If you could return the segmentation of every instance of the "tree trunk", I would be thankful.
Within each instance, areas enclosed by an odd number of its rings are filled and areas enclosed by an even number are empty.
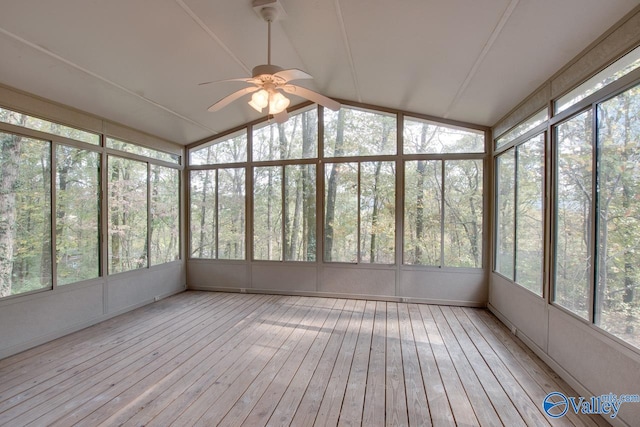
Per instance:
[[[14,256],[14,249],[16,226],[16,200],[15,187],[18,176],[18,165],[20,157],[20,147],[21,137],[14,135],[4,134],[0,134],[0,159],[2,166],[0,170],[0,297],[10,296],[12,292],[12,275]]]
[[[44,204],[42,205],[43,231],[43,240],[41,245],[40,282],[42,287],[48,286],[52,280],[52,258],[51,235],[51,173],[50,150],[47,150],[47,158],[41,160],[42,186]]]
[[[375,167],[374,182],[373,195],[374,195],[372,216],[371,231],[371,238],[369,252],[369,262],[373,263],[377,262],[376,256],[377,250],[377,235],[376,230],[378,222],[379,208],[380,201],[379,200],[378,190],[381,170],[382,166],[382,161],[377,161]],[[379,152],[385,152],[385,148],[388,142],[389,136],[391,130],[389,125],[386,121],[383,125],[383,134],[380,143]]]
[[[198,258],[204,258],[204,251],[206,234],[205,230],[206,220],[207,192],[210,182],[210,173],[216,173],[216,171],[209,170],[205,170],[205,177],[203,182],[202,197],[200,212],[200,225],[199,223],[200,230],[199,237]],[[207,151],[207,164],[211,163],[211,154],[212,150],[210,147]],[[216,248],[214,243],[210,255],[211,258],[216,258]],[[218,225],[214,223],[213,238],[215,243],[215,227]],[[214,219],[215,217],[215,210],[218,207],[214,207]]]
[[[109,221],[112,228],[111,237],[111,272],[118,272],[121,265],[121,242],[119,225],[120,227],[120,209],[122,208],[117,205],[121,202],[112,202],[112,206],[110,208],[110,216]],[[120,177],[120,168],[117,159],[111,169],[111,176],[110,183],[112,186],[111,194],[114,201],[118,198],[119,194],[117,189],[115,183],[119,183]],[[117,206],[113,206],[114,203]]]
[[[302,168],[303,213],[303,256],[305,261],[315,261],[316,243],[316,222],[310,219],[316,218],[315,181],[314,166],[305,164]],[[316,137],[314,134],[316,131],[317,121],[307,117],[307,113],[302,115],[303,137],[302,148],[303,158],[307,158],[314,157],[315,153],[313,151],[315,145]],[[315,114],[310,118],[315,119]]]
[[[327,185],[327,201],[325,221],[325,244],[324,249],[325,257],[325,261],[331,261],[333,246],[333,224],[335,217],[335,206],[338,180],[340,173],[340,168],[341,164],[335,162],[331,167],[329,179]],[[345,109],[340,109],[338,113],[338,118],[334,156],[339,157],[342,155],[342,149],[344,141],[344,131]]]

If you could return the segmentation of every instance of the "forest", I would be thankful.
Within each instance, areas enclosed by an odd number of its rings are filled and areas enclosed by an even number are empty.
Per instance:
[[[295,114],[284,124],[267,123],[253,129],[251,149],[245,132],[235,133],[190,151],[190,164],[198,167],[190,171],[190,253],[193,258],[266,260],[273,261],[315,261],[317,256],[318,192],[322,187],[323,219],[322,225],[323,262],[396,264],[400,255],[407,264],[441,267],[465,267],[478,268],[482,267],[483,175],[484,133],[421,120],[407,120],[403,129],[405,154],[424,156],[426,160],[404,160],[399,156],[396,115],[343,106],[338,112],[324,111],[322,148],[319,154],[317,109],[313,106]],[[404,174],[404,215],[396,209],[399,170]],[[396,254],[397,221],[404,221],[404,254]],[[250,225],[253,253],[246,255],[244,229]],[[250,205],[253,221],[247,225],[245,207]],[[475,153],[475,159],[455,157],[461,153]],[[251,198],[244,197],[247,184],[251,185]],[[247,153],[250,149],[251,159],[247,168]]]
[[[552,300],[561,306],[640,348],[640,272],[638,268],[640,264],[640,86],[634,86],[553,126],[555,169],[553,229],[552,242],[553,277]],[[544,158],[544,134],[539,134],[501,153],[496,159],[496,246],[495,271],[542,296],[542,266],[544,222],[543,212]]]
[[[245,129],[189,151],[189,254],[190,258],[273,261],[403,264],[440,268],[481,268],[483,264],[483,188],[485,141],[481,132],[405,116],[400,142],[396,115],[347,106],[336,112],[324,111],[321,121],[314,106],[297,111],[285,124],[267,122],[253,128],[250,140]],[[545,180],[552,176],[554,213],[551,217],[553,285],[551,298],[557,304],[629,342],[639,345],[640,309],[638,290],[640,283],[640,89],[637,85],[553,125],[554,175],[545,170],[545,133],[541,133],[504,150],[496,157],[496,220],[495,271],[542,296]],[[180,173],[176,156],[111,138],[101,148],[99,135],[0,108],[0,122],[41,132],[37,138],[2,130],[0,136],[0,297],[60,286],[180,259]],[[101,215],[107,215],[104,242],[100,234]],[[106,179],[105,201],[101,200],[103,175]],[[396,240],[401,239],[401,253],[396,253]],[[101,258],[101,246],[106,247],[104,263]]]
[[[5,109],[0,109],[0,121],[76,141],[73,146],[53,138],[49,140],[32,138],[15,133],[0,132],[0,297],[14,295],[97,278],[102,275],[100,252],[101,184],[102,152],[99,135],[68,127]],[[116,273],[172,261],[179,258],[179,170],[147,162],[107,155],[108,209],[107,271]],[[141,151],[133,154],[154,154],[174,162],[166,153],[140,147]],[[120,141],[123,146],[138,147]]]

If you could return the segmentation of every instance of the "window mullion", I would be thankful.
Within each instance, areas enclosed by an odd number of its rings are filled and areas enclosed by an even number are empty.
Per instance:
[[[445,213],[446,215],[445,208],[445,161],[441,160],[441,187],[440,189],[441,193],[441,197],[440,204],[441,202],[440,237],[440,263],[439,267],[443,268],[445,265]]]

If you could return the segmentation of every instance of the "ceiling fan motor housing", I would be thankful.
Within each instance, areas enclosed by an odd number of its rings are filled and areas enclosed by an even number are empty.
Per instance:
[[[264,65],[259,65],[254,67],[252,71],[252,77],[254,78],[258,78],[263,75],[272,75],[278,72],[283,71],[283,68],[280,67],[275,65],[267,64],[262,64]]]

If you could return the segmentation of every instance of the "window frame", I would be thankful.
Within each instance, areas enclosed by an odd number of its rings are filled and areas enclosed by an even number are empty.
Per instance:
[[[131,142],[117,136],[112,138],[146,149],[166,153],[176,157],[178,162],[169,162],[161,160],[106,147],[106,138],[113,136],[57,121],[53,121],[38,114],[34,114],[0,104],[0,108],[12,112],[48,122],[97,136],[99,141],[94,143],[4,122],[0,122],[0,131],[25,137],[49,142],[50,162],[49,178],[51,182],[50,195],[51,200],[49,212],[51,216],[50,227],[51,236],[49,245],[52,259],[51,276],[51,286],[41,289],[8,296],[0,298],[1,301],[47,292],[57,292],[70,290],[90,284],[105,281],[109,276],[129,274],[140,270],[157,268],[164,265],[183,261],[183,241],[181,236],[178,243],[178,259],[165,263],[149,266],[150,256],[145,268],[110,274],[108,272],[108,239],[106,239],[108,223],[107,188],[107,158],[111,155],[123,158],[135,160],[145,163],[147,170],[147,244],[150,249],[150,228],[151,210],[149,182],[149,171],[152,164],[177,170],[179,175],[178,191],[179,215],[177,219],[180,229],[182,229],[183,216],[182,207],[184,197],[182,171],[186,168],[181,163],[183,155],[152,148],[136,142]],[[98,276],[65,283],[59,283],[57,271],[56,253],[57,245],[56,235],[57,217],[57,152],[59,147],[67,147],[94,153],[98,156],[96,173],[98,181],[99,192],[96,196],[96,203],[98,207],[98,224],[97,228],[98,240]]]
[[[263,127],[268,118],[260,119],[226,131],[214,137],[187,146],[187,153],[215,144],[215,141],[246,132],[247,138],[247,160],[242,162],[207,164],[189,164],[190,155],[184,156],[187,160],[186,171],[211,170],[223,168],[244,167],[247,178],[245,183],[246,207],[245,239],[247,255],[244,260],[236,260],[192,257],[192,248],[191,223],[187,224],[187,260],[194,262],[209,262],[230,264],[269,265],[279,264],[312,265],[328,267],[344,267],[355,266],[359,268],[429,271],[474,272],[487,268],[490,259],[487,240],[490,227],[487,191],[490,177],[488,170],[489,149],[492,143],[488,127],[438,118],[422,114],[390,109],[346,101],[340,101],[345,107],[388,116],[395,116],[396,129],[395,154],[381,154],[328,157],[324,155],[324,108],[307,101],[288,110],[290,115],[311,108],[317,108],[318,155],[314,158],[258,161],[253,159],[253,127]],[[404,263],[403,223],[404,219],[404,164],[406,160],[461,160],[466,159],[480,161],[482,166],[482,241],[479,246],[482,259],[480,267],[439,267],[409,264]],[[375,264],[360,262],[326,262],[324,245],[325,233],[324,227],[325,217],[325,179],[324,175],[325,163],[360,162],[373,162],[376,161],[395,161],[395,252],[393,264]],[[255,167],[297,165],[316,164],[316,248],[315,261],[269,260],[254,259],[253,241],[254,237],[253,175]],[[445,127],[457,128],[474,133],[481,133],[483,138],[483,151],[467,153],[403,154],[403,126],[405,117]],[[186,182],[188,206],[190,209],[191,183]],[[192,214],[188,213],[187,217],[189,221]],[[358,236],[358,250],[360,244]]]

